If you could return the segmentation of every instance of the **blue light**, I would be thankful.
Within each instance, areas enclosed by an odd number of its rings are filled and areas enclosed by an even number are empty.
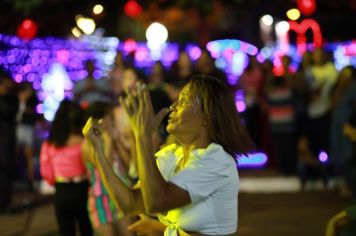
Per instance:
[[[267,162],[268,159],[266,154],[261,152],[257,153],[250,154],[246,157],[247,156],[243,156],[238,159],[238,166],[241,167],[260,167],[264,166]]]

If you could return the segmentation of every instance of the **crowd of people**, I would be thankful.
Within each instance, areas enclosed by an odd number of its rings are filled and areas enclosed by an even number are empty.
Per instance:
[[[39,157],[41,177],[55,188],[55,212],[61,235],[75,235],[75,224],[79,223],[81,235],[130,235],[134,233],[152,235],[214,235],[231,235],[237,231],[237,209],[238,177],[235,162],[241,156],[258,150],[267,153],[269,167],[277,169],[282,175],[299,175],[303,191],[313,187],[314,180],[322,180],[325,189],[339,188],[343,195],[356,196],[356,152],[355,147],[356,85],[355,68],[348,66],[337,72],[329,54],[322,49],[305,53],[297,71],[291,64],[291,58],[285,55],[281,58],[282,70],[275,74],[273,62],[267,60],[261,64],[251,55],[248,65],[236,84],[230,85],[224,72],[216,67],[208,50],[202,50],[201,56],[193,62],[184,50],[168,70],[157,60],[149,70],[142,71],[135,67],[134,63],[118,52],[113,67],[107,77],[94,79],[96,62],[91,60],[85,62],[87,77],[77,83],[73,90],[73,98],[63,100],[52,122],[48,124],[48,136],[36,147],[36,129],[46,127],[44,119],[36,112],[37,96],[30,83],[15,84],[5,71],[0,74],[0,144],[0,183],[1,209],[6,209],[11,203],[12,182],[16,160],[23,158],[25,165],[23,177],[29,191],[34,191],[35,170],[34,159]],[[236,91],[243,91],[246,110],[238,114],[234,100]],[[335,182],[336,177],[341,177],[341,182]]]

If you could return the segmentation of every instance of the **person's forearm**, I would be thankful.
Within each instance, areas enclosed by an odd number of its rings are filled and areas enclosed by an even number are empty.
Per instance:
[[[140,134],[136,135],[136,144],[137,156],[138,170],[139,178],[141,182],[141,191],[144,204],[147,212],[151,213],[160,212],[160,205],[164,202],[165,198],[167,183],[163,178],[157,166],[154,156],[152,141],[152,137],[151,132],[140,132]]]
[[[106,159],[102,151],[98,151],[95,155],[101,155],[96,158],[97,163],[97,167],[105,187],[108,191],[109,195],[114,202],[117,208],[121,209],[125,215],[131,214],[135,214],[139,213],[144,212],[144,209],[141,196],[139,190],[133,190],[126,186],[114,172],[110,164]]]

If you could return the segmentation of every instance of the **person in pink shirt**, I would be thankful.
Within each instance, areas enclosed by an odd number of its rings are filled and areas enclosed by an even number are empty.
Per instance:
[[[81,132],[84,122],[84,112],[76,102],[67,100],[63,100],[60,105],[56,113],[50,128],[48,139],[42,145],[40,155],[40,171],[43,178],[50,184],[55,186],[55,194],[54,198],[55,210],[57,221],[59,227],[60,235],[65,236],[74,236],[76,231],[75,227],[78,222],[80,231],[82,236],[89,236],[93,235],[92,227],[89,218],[87,208],[88,190],[89,184],[87,179],[86,170],[82,157],[82,148],[83,138]]]

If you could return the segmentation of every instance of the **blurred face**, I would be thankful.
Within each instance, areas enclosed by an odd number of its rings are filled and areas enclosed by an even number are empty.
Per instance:
[[[132,69],[128,69],[123,72],[123,80],[122,82],[123,90],[126,92],[134,88],[136,83],[138,80],[137,76],[135,72],[136,71],[130,70]]]
[[[199,102],[193,97],[195,97],[191,92],[190,88],[188,83],[188,85],[184,87],[179,96],[179,100],[174,103],[170,106],[171,113],[170,113],[167,127],[167,131],[171,134],[175,136],[179,140],[185,138],[193,138],[197,136],[201,131],[204,123],[203,114],[201,110]]]

